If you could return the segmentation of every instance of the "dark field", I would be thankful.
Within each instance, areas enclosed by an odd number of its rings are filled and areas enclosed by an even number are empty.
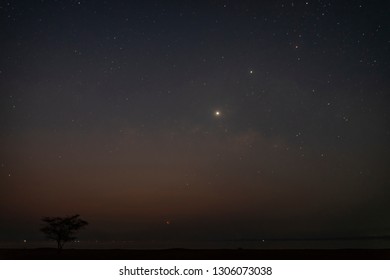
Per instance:
[[[0,259],[7,260],[51,260],[55,259],[62,260],[154,260],[165,260],[234,260],[245,259],[249,260],[253,259],[266,260],[377,260],[390,259],[390,249],[351,249],[329,250],[315,250],[311,249],[305,250],[255,250],[239,249],[201,250],[179,249],[155,250],[123,250],[117,249],[109,250],[79,249],[66,249],[59,253],[56,249],[46,248],[40,249],[0,249]]]

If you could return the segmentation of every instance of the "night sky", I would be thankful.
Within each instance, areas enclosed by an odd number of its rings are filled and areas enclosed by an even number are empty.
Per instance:
[[[40,217],[78,213],[91,224],[81,235],[87,239],[141,240],[181,240],[185,241],[236,240],[264,238],[352,238],[390,235],[390,1],[197,1],[193,0],[173,1],[15,1],[0,2],[0,240],[44,239],[39,231]]]

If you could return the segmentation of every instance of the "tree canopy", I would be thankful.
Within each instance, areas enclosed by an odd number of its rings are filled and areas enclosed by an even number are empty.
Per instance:
[[[62,249],[65,243],[69,241],[72,241],[76,239],[75,233],[81,229],[88,225],[88,222],[80,218],[80,215],[76,214],[76,215],[61,217],[43,217],[42,220],[45,224],[40,230],[45,234],[48,239],[56,241],[58,249]]]

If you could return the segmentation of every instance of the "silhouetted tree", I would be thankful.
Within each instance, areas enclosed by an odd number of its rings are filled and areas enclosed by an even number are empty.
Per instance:
[[[62,217],[45,217],[41,220],[46,223],[40,230],[45,234],[48,239],[53,240],[57,242],[58,249],[61,250],[66,242],[71,241],[77,238],[73,235],[79,230],[88,225],[88,222],[79,218],[81,216],[77,214],[77,215]]]

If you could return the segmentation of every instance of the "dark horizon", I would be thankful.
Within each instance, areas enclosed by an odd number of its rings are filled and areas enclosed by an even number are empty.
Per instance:
[[[63,249],[67,250],[160,250],[179,249],[196,250],[219,250],[223,249],[236,250],[258,250],[262,251],[267,250],[351,250],[355,249],[366,250],[390,250],[390,236],[384,236],[382,237],[367,237],[345,238],[298,238],[260,239],[216,240],[98,240],[78,239],[74,241],[66,242]],[[56,241],[44,240],[41,239],[37,240],[0,241],[0,249],[28,249],[32,250],[39,249],[57,249]]]
[[[79,235],[80,239],[177,240],[188,240],[188,244],[201,240],[248,240],[260,238],[353,238],[359,236],[390,236],[390,97],[390,30],[388,20],[390,5],[388,1],[208,1],[59,1],[7,1],[0,5],[2,49],[0,56],[0,241],[45,239],[39,231],[42,217],[78,214],[90,223]]]

